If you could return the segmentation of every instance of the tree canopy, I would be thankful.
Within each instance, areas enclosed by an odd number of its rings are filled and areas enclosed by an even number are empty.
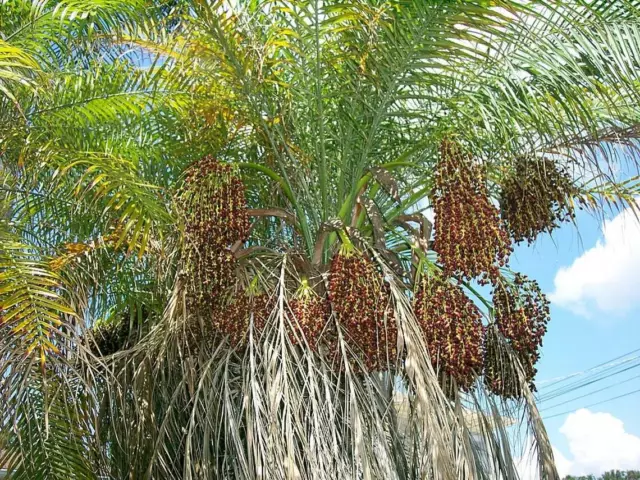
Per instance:
[[[569,475],[563,478],[566,480],[634,480],[640,478],[640,472],[635,470],[622,471],[620,470],[611,470],[597,477],[595,475],[579,476],[573,476]]]
[[[271,0],[200,1],[104,0],[10,0],[0,3],[0,396],[0,428],[7,439],[0,461],[15,479],[166,478],[515,478],[520,433],[533,437],[542,478],[558,479],[550,444],[535,403],[535,368],[549,316],[548,302],[535,281],[509,268],[512,246],[548,234],[582,208],[599,215],[607,208],[637,207],[638,177],[620,177],[617,170],[636,171],[634,148],[640,122],[640,39],[636,1]]]

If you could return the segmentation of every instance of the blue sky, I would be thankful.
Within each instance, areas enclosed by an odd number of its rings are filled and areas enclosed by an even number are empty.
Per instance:
[[[545,381],[584,370],[640,347],[640,324],[637,320],[640,309],[640,229],[634,216],[626,212],[609,214],[606,222],[580,211],[576,227],[567,223],[551,235],[541,236],[533,246],[517,246],[511,261],[511,267],[538,280],[543,290],[552,298],[551,319],[538,366],[538,377],[540,395],[555,387],[545,387]],[[545,420],[552,443],[560,454],[555,454],[562,474],[578,474],[613,468],[640,468],[640,393],[584,410],[577,414],[568,414]],[[640,374],[639,367],[611,378],[539,404],[543,417],[571,410],[576,411],[588,404],[640,389],[640,377],[620,383]],[[606,390],[552,409],[548,407],[607,386]]]

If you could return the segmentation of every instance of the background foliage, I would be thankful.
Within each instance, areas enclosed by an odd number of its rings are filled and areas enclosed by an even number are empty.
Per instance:
[[[638,179],[617,179],[618,164],[633,169],[633,157],[619,158],[615,144],[634,146],[638,131],[638,1],[297,1],[7,1],[0,3],[0,390],[3,400],[0,428],[8,439],[0,463],[11,469],[11,478],[212,478],[516,478],[514,459],[519,456],[518,433],[504,424],[516,418],[533,438],[544,478],[557,478],[550,447],[529,386],[530,377],[497,323],[492,298],[470,278],[446,279],[481,308],[484,326],[497,338],[498,367],[516,386],[516,400],[493,395],[477,371],[472,391],[447,391],[411,301],[423,278],[443,270],[432,241],[432,224],[421,214],[433,209],[442,142],[453,141],[483,172],[480,192],[498,206],[519,165],[537,165],[541,159],[568,173],[572,186],[550,204],[565,212],[581,206],[595,212],[634,204]],[[252,308],[245,309],[246,349],[231,348],[225,337],[211,333],[211,325],[231,316],[231,310],[196,312],[187,285],[203,279],[188,274],[188,222],[178,206],[187,168],[207,154],[228,165],[244,183],[251,233],[228,247],[236,264],[229,302],[268,298],[270,307],[260,332]],[[370,260],[388,298],[382,317],[397,330],[396,352],[375,373],[363,374],[350,338],[337,329],[334,356],[319,353],[289,336],[299,318],[293,307],[307,284],[324,299],[334,256],[353,247]],[[506,286],[516,279],[505,264],[497,273]],[[476,230],[479,237],[490,233],[491,222]],[[548,198],[535,196],[526,203],[543,205]]]
[[[630,480],[635,479],[640,477],[640,472],[631,470],[627,471],[614,470],[606,472],[602,475],[598,477],[593,475],[581,476],[578,477],[574,476],[569,476],[565,477],[565,480],[590,480],[594,479],[607,480],[611,480],[626,479]]]

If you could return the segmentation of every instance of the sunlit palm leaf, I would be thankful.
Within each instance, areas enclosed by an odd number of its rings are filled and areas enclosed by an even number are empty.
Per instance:
[[[122,478],[514,478],[517,452],[503,416],[527,418],[543,475],[556,478],[549,442],[516,356],[506,346],[499,361],[527,394],[522,402],[498,401],[478,384],[472,394],[443,395],[411,303],[413,281],[438,260],[431,250],[431,224],[420,216],[428,208],[440,141],[454,135],[488,170],[491,195],[497,196],[505,172],[518,156],[553,158],[577,171],[575,201],[594,206],[633,201],[638,181],[619,182],[606,170],[615,157],[604,144],[637,138],[639,85],[635,67],[640,59],[635,24],[638,2],[394,1],[340,3],[307,1],[128,2],[112,0],[22,2],[2,19],[5,51],[13,53],[10,68],[0,69],[0,85],[10,85],[13,97],[0,102],[0,167],[14,177],[1,185],[10,198],[3,212],[9,237],[0,249],[0,298],[7,334],[2,347],[5,397],[13,400],[0,426],[20,434],[6,451],[17,478],[93,478],[99,472]],[[211,314],[196,315],[185,289],[182,226],[174,216],[173,197],[182,184],[184,167],[206,154],[239,165],[254,226],[248,239],[233,246],[239,277],[232,296],[255,290],[274,300],[264,330],[250,324],[247,350],[234,350],[221,335],[212,334]],[[347,334],[336,324],[336,352],[328,356],[294,344],[297,319],[291,307],[303,273],[322,286],[331,256],[349,238],[372,255],[390,293],[388,322],[398,328],[398,346],[407,357],[389,359],[384,372],[362,376]],[[128,322],[147,336],[124,342],[112,357],[98,358],[84,327]],[[486,324],[492,322],[490,301],[463,284],[487,312]],[[492,453],[486,459],[471,438],[472,429]],[[476,411],[475,423],[464,412]]]
[[[75,314],[61,298],[58,292],[61,285],[58,278],[38,256],[27,246],[5,238],[0,253],[0,310],[2,318],[2,326],[9,332],[9,336],[22,350],[21,354],[28,358],[35,355],[39,358],[43,368],[48,354],[56,354],[60,351],[56,345],[56,336],[60,334],[61,316]]]
[[[37,62],[27,53],[19,48],[12,45],[0,38],[0,92],[16,105],[17,108],[20,108],[16,95],[13,91],[17,86],[29,87],[33,88],[34,84],[32,76],[34,71],[38,70]]]

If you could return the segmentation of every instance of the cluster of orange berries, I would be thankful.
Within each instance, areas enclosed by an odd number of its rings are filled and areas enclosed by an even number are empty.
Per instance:
[[[500,202],[501,206],[501,214],[511,236],[518,243],[526,240],[530,245],[541,232],[550,232],[562,222],[569,221],[575,217],[574,210],[570,200],[576,191],[569,174],[565,171],[554,161],[546,158],[542,159],[522,158],[517,160],[512,175],[507,175],[502,185]]]
[[[185,252],[185,269],[184,274],[188,281],[190,300],[197,307],[213,308],[226,291],[234,284],[236,261],[230,248],[235,242],[245,240],[249,231],[249,224],[244,185],[230,164],[221,163],[212,157],[207,156],[191,165],[186,173],[184,184],[178,194],[179,209],[184,221]]]
[[[517,357],[522,367],[526,380],[530,383],[530,387],[535,390],[533,382],[536,372],[535,365],[540,357],[539,351],[550,319],[549,302],[536,281],[528,279],[525,275],[516,274],[513,283],[499,283],[494,289],[493,298],[496,322],[498,330]],[[499,355],[498,347],[495,343],[487,342],[487,372],[485,376],[489,387],[494,392],[506,397],[513,397],[520,396],[520,389],[515,382],[506,380],[500,371],[500,365],[507,362],[496,360]]]
[[[473,163],[472,159],[464,153],[457,143],[445,139],[441,145],[441,158],[436,167],[432,196],[435,215],[435,239],[434,250],[438,252],[445,276],[454,276],[467,279],[478,278],[479,282],[485,284],[498,278],[498,268],[506,264],[512,250],[508,234],[504,228],[498,209],[491,203],[483,173],[479,165]]]
[[[481,319],[481,313],[472,300],[466,296],[461,287],[450,282],[439,273],[433,272],[422,280],[414,298],[414,312],[423,332],[433,364],[445,393],[451,395],[453,389],[457,388],[466,391],[471,389],[476,379],[482,371],[483,363],[483,339],[484,329]]]
[[[312,351],[317,351],[321,337],[327,325],[327,322],[330,316],[330,305],[328,301],[312,292],[308,290],[308,293],[292,300],[290,304],[291,311],[293,315],[292,324],[292,328],[289,333],[289,337],[293,345],[304,344],[305,341]]]
[[[395,361],[397,348],[397,327],[394,319],[390,314],[389,301],[390,297],[388,289],[380,273],[372,261],[361,253],[344,247],[334,258],[330,269],[329,297],[333,311],[345,334],[346,339],[354,353],[359,357],[360,362],[354,362],[354,365],[362,364],[367,372],[382,370]]]
[[[251,327],[253,327],[253,334],[259,337],[264,330],[268,320],[274,308],[274,301],[264,294],[252,295],[245,292],[239,295],[230,302],[225,304],[220,304],[212,311],[213,319],[213,328],[215,333],[223,333],[228,339],[230,345],[235,348],[242,348],[248,343]]]

